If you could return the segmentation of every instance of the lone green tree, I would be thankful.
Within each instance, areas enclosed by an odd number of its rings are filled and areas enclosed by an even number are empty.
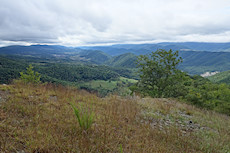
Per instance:
[[[27,69],[26,73],[20,72],[20,79],[26,83],[38,83],[42,82],[40,80],[41,76],[40,73],[36,72],[33,71],[33,65],[32,67],[31,63]]]
[[[177,67],[181,62],[182,64],[182,59],[179,55],[178,51],[172,51],[171,49],[168,51],[162,49],[158,49],[158,50],[147,55],[140,55],[137,60],[137,65],[139,69],[140,79],[135,89],[138,89],[142,94],[147,95],[154,97],[175,97],[182,96],[186,91],[185,87],[183,83],[186,77],[185,73],[184,73],[177,69]]]

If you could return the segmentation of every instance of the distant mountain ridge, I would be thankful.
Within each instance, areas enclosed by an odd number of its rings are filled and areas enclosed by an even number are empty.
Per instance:
[[[105,52],[108,54],[112,55],[112,56],[121,54],[122,53],[133,53],[137,55],[149,53],[151,51],[153,51],[159,49],[164,49],[169,50],[169,49],[181,51],[199,51],[218,52],[230,52],[230,43],[213,43],[195,42],[163,42],[163,43],[143,44],[123,44],[107,46],[100,46],[86,47],[82,47],[85,49],[96,50],[100,50]]]
[[[12,46],[4,47],[0,48],[0,55],[13,56],[17,55],[22,56],[25,58],[31,58],[39,60],[43,59],[57,61],[61,62],[62,61],[68,62],[76,64],[87,64],[106,65],[114,67],[136,68],[135,60],[137,55],[143,54],[147,54],[158,49],[173,50],[179,50],[180,55],[183,59],[183,63],[181,64],[179,68],[184,71],[188,72],[190,74],[201,74],[206,72],[219,71],[225,71],[230,70],[230,52],[226,51],[230,50],[230,43],[198,43],[194,42],[174,43],[166,43],[148,44],[124,44],[108,46],[81,47],[76,48],[60,46],[50,45],[52,46],[46,45],[18,46]]]
[[[27,54],[32,54],[36,55],[45,54],[45,55],[50,54],[63,54],[63,52],[78,52],[82,49],[76,48],[72,48],[63,46],[55,45],[39,45],[23,46],[15,45],[13,46],[1,47],[0,49],[0,53],[3,54],[18,54],[22,55]]]

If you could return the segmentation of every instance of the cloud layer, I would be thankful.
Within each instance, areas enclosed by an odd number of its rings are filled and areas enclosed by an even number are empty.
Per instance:
[[[0,45],[19,44],[41,43],[56,44],[74,46],[94,44],[119,43],[141,42],[182,41],[195,41],[218,42],[230,42],[230,1],[224,0],[161,0],[118,0],[114,1],[110,0],[40,0],[33,1],[29,0],[0,0]]]

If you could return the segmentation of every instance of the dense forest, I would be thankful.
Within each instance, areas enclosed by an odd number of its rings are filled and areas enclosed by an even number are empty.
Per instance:
[[[37,71],[45,76],[49,76],[49,77],[67,81],[72,82],[82,81],[99,80],[106,80],[115,79],[119,77],[120,76],[128,78],[137,78],[137,77],[132,69],[105,66],[101,65],[89,65],[79,64],[57,63],[52,63],[54,62],[49,63],[48,61],[44,62],[39,62],[39,61],[35,59],[33,60],[29,58],[30,59],[24,60],[19,60],[16,58],[9,57],[5,56],[0,56],[0,61],[1,77],[2,75],[0,82],[3,83],[7,83],[11,80],[19,77],[19,72],[25,70],[25,68],[30,64],[28,63],[33,63],[34,66],[36,71]],[[4,75],[10,76],[11,77],[6,77]],[[13,72],[11,73],[8,72]],[[45,80],[48,81],[50,80]]]
[[[20,72],[24,70],[26,68],[27,64],[23,62],[15,60],[9,59],[3,56],[0,56],[0,81],[1,85],[3,83],[9,83],[14,79],[19,77],[20,76],[19,73]]]

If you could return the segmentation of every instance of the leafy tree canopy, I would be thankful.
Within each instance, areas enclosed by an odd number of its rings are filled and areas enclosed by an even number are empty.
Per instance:
[[[140,90],[143,94],[152,96],[153,97],[177,97],[186,94],[186,92],[185,87],[183,83],[186,78],[186,74],[177,69],[177,67],[181,62],[182,64],[182,58],[178,56],[178,51],[172,51],[171,49],[168,51],[162,49],[158,49],[158,50],[147,55],[141,55],[138,57],[137,64],[139,69],[140,75],[140,80],[138,83],[138,90]]]

